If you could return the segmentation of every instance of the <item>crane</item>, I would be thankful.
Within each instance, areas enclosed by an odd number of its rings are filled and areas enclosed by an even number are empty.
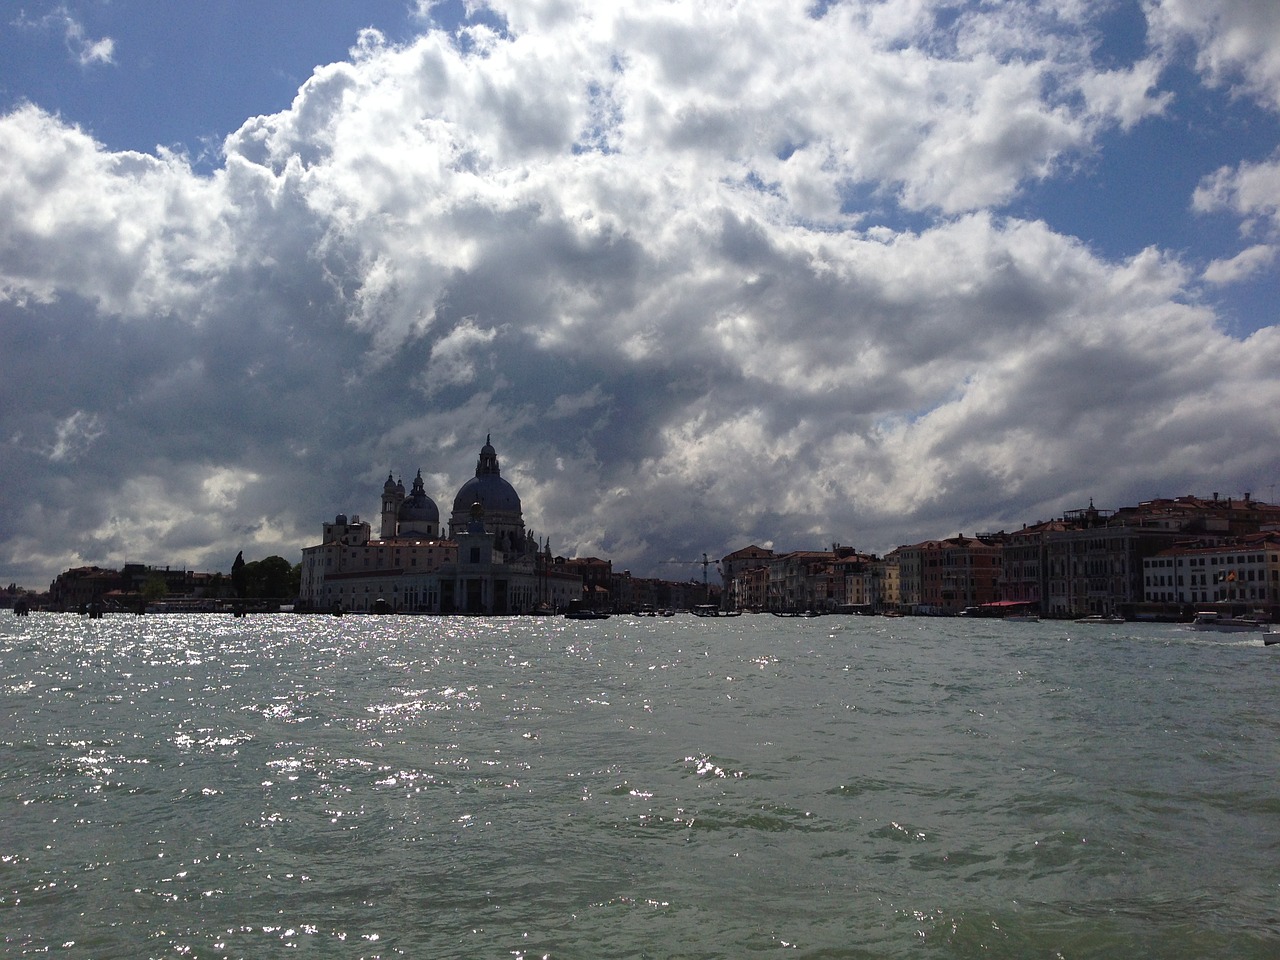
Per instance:
[[[708,579],[708,568],[714,562],[709,559],[708,555],[705,551],[699,560],[665,560],[660,562],[666,564],[700,564],[703,569],[703,573],[704,589],[707,585]]]

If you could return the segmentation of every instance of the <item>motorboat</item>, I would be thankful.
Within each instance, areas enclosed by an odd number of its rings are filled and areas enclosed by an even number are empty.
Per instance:
[[[610,613],[583,605],[581,601],[572,600],[563,616],[567,619],[578,620],[601,620],[610,618]]]
[[[1116,614],[1095,614],[1075,619],[1074,622],[1082,624],[1098,624],[1103,625],[1118,624],[1122,624],[1126,622],[1125,618]]]
[[[1202,631],[1229,632],[1271,632],[1271,622],[1255,616],[1224,616],[1216,611],[1201,611],[1196,613],[1191,625],[1192,629]]]
[[[606,612],[587,608],[567,611],[564,615],[565,619],[580,620],[600,620],[609,619],[610,614]]]

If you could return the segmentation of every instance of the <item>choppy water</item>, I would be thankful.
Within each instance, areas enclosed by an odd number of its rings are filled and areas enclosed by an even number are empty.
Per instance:
[[[1183,627],[864,618],[613,619],[606,621],[186,616],[106,617],[0,614],[0,928],[5,956],[185,957],[924,958],[1280,957],[1280,650],[1253,637],[1207,640]]]

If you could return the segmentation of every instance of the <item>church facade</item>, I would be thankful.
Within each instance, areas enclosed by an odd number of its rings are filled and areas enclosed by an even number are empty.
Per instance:
[[[383,486],[379,530],[375,539],[370,522],[339,514],[332,523],[323,523],[321,543],[303,549],[300,602],[307,609],[329,612],[390,612],[428,614],[510,615],[561,609],[582,596],[582,580],[551,556],[548,542],[540,546],[524,524],[520,497],[501,473],[497,453],[488,437],[480,452],[475,475],[461,486],[453,502],[446,535],[437,504],[426,492],[420,469],[409,491],[389,474]]]

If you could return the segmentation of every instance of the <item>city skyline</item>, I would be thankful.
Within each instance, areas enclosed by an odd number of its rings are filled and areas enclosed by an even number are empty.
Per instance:
[[[591,5],[544,2],[315,4],[304,16],[230,1],[156,15],[137,2],[27,3],[0,22],[0,549],[0,579],[36,587],[70,565],[160,560],[209,570],[237,552],[295,557],[335,511],[375,512],[386,472],[421,470],[434,498],[469,474],[478,443],[491,432],[532,527],[560,554],[607,557],[641,576],[747,544],[822,545],[836,538],[880,555],[901,543],[1046,519],[1086,505],[1214,493],[1273,502],[1280,469],[1280,316],[1280,6],[1247,0],[1091,0],[994,6],[952,1]]]

